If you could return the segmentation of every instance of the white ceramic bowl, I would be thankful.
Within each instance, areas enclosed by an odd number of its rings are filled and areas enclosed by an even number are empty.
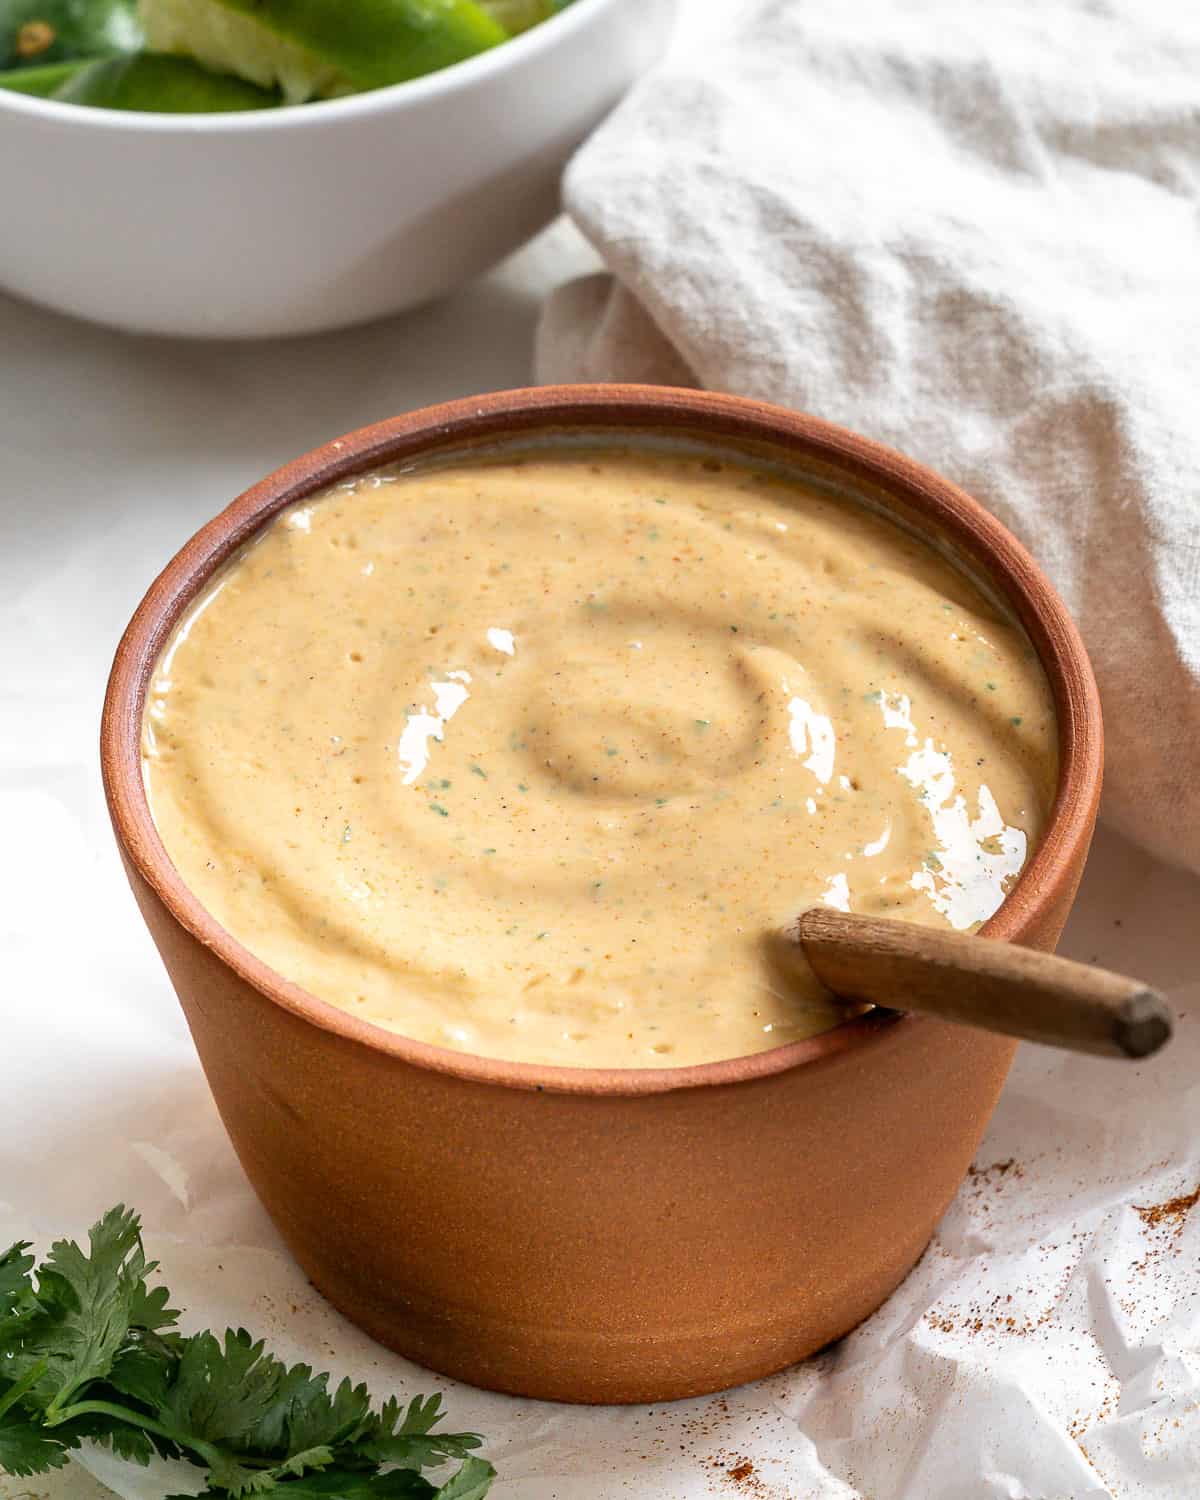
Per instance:
[[[437,74],[362,95],[271,111],[217,115],[157,115],[82,108],[0,91],[0,288],[56,309],[130,331],[207,337],[265,337],[321,331],[391,313],[441,295],[492,265],[547,223],[556,211],[560,172],[572,150],[665,48],[675,0],[577,0],[566,11],[512,41]]]

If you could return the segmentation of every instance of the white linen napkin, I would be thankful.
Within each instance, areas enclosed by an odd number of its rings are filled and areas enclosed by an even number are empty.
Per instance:
[[[635,380],[704,386],[782,402],[847,425],[932,465],[982,500],[1023,539],[1053,578],[1081,625],[1100,683],[1109,742],[1104,815],[1159,855],[1200,869],[1200,9],[1127,0],[1040,0],[1038,6],[934,0],[744,0],[716,12],[703,0],[683,9],[677,48],[580,151],[567,172],[564,203],[609,270],[563,287],[546,304],[537,338],[539,380]]]

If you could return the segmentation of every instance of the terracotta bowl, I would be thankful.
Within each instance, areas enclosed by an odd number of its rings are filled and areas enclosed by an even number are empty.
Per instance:
[[[984,933],[998,939],[1052,949],[1068,913],[1086,857],[1100,789],[1103,733],[1095,683],[1078,634],[1052,587],[1020,545],[972,499],[924,467],[838,427],[766,404],[690,391],[611,386],[545,388],[492,395],[419,411],[348,435],[284,467],[240,497],[193,538],[152,585],[118,648],[103,713],[102,765],[110,812],[133,890],[179,995],[219,1110],[249,1179],[301,1266],[332,1303],[385,1344],[431,1368],[492,1389],[580,1403],[662,1401],[738,1384],[793,1363],[852,1329],[888,1296],[918,1259],[968,1167],[1011,1064],[1014,1042],[917,1016],[874,1011],[816,1037],[752,1056],[672,1070],[595,1070],[515,1064],[453,1052],[391,1034],[315,998],[273,972],[223,930],[182,883],[154,829],[139,769],[139,731],[148,677],[168,634],[216,568],[282,507],[372,467],[519,437],[595,432],[700,439],[722,450],[773,458],[884,505],[970,563],[1022,619],[1052,684],[1059,724],[1060,786],[1043,843]]]

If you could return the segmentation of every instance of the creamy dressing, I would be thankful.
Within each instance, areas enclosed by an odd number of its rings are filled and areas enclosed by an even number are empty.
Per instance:
[[[748,1054],[827,1029],[844,1014],[814,982],[784,981],[772,968],[763,936],[812,903],[970,930],[992,915],[1029,857],[1047,817],[1056,781],[1056,730],[1049,689],[1026,636],[935,551],[864,507],[738,463],[667,453],[564,449],[363,478],[284,512],[216,581],[178,627],[151,681],[144,726],[144,771],[155,822],[181,877],[230,934],[283,975],[351,1013],[408,1036],[481,1055],[582,1066],[671,1066]]]

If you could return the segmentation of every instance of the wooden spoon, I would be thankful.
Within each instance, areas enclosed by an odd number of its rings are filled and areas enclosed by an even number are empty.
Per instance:
[[[1103,1056],[1139,1059],[1157,1052],[1172,1036],[1171,1014],[1161,994],[1141,982],[1095,967],[1001,941],[817,907],[806,911],[771,939],[771,951],[783,970],[795,972],[801,954],[821,982],[839,998],[890,1008],[902,1008],[1040,1043]]]

